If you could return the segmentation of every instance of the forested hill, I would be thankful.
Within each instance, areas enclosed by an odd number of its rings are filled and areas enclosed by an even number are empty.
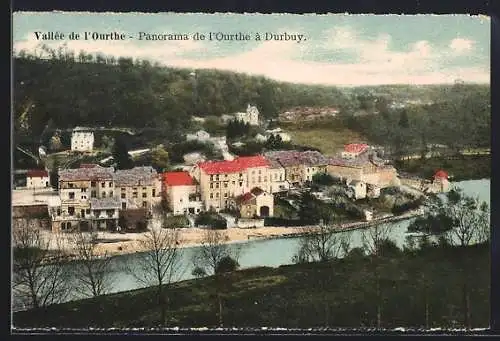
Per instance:
[[[95,56],[83,53],[77,56],[67,52],[48,50],[49,58],[42,59],[24,52],[17,53],[14,62],[14,95],[15,130],[18,135],[39,136],[48,124],[55,128],[71,128],[78,125],[105,126],[122,126],[136,128],[153,127],[164,132],[177,132],[188,125],[191,115],[205,116],[226,114],[245,110],[248,103],[256,105],[264,117],[274,117],[284,108],[302,105],[324,105],[342,107],[347,103],[347,98],[335,87],[301,85],[277,82],[263,77],[213,70],[197,70],[194,76],[193,70],[164,67],[142,60],[127,58],[114,59],[99,55]]]

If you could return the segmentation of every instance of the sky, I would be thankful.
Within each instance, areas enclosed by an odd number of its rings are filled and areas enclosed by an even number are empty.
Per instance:
[[[77,53],[82,50],[91,53],[146,59],[168,66],[196,69],[212,68],[265,76],[276,80],[296,83],[350,86],[388,84],[435,84],[452,83],[458,79],[470,83],[490,83],[490,19],[484,16],[452,15],[390,15],[304,14],[226,14],[133,13],[17,12],[13,16],[13,48],[16,53],[21,50],[40,51],[40,44],[44,43],[54,48],[62,46]],[[125,40],[103,40],[83,39],[84,32],[104,34],[114,32],[125,34]],[[207,40],[210,32],[228,35],[241,33],[249,35],[250,40],[215,40]],[[35,32],[60,32],[65,34],[65,40],[37,40]],[[276,35],[303,36],[301,41],[266,39],[266,33]],[[175,40],[145,40],[146,36],[152,34],[161,35]],[[80,40],[71,40],[67,37],[72,31],[80,34]],[[193,36],[196,32],[204,34],[206,40],[195,40]],[[178,40],[182,36],[188,40]]]

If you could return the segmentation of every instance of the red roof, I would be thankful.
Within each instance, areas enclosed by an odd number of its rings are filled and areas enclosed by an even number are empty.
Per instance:
[[[448,173],[443,170],[439,170],[435,173],[434,178],[437,178],[448,179]]]
[[[240,172],[249,168],[256,167],[262,167],[269,166],[269,162],[262,156],[253,156],[239,157],[231,161],[211,161],[199,163],[199,167],[207,174],[235,173]]]
[[[187,186],[195,184],[192,178],[188,172],[182,172],[167,172],[162,174],[162,177],[165,185],[170,186]]]
[[[245,203],[249,201],[254,198],[254,195],[252,193],[248,192],[244,194],[238,197],[237,197],[236,201],[239,203]]]
[[[46,170],[36,169],[34,170],[29,170],[27,173],[27,177],[47,177],[49,176],[47,171]]]
[[[367,150],[369,146],[366,144],[348,144],[344,146],[344,148],[345,152],[354,153],[359,153],[363,152]]]

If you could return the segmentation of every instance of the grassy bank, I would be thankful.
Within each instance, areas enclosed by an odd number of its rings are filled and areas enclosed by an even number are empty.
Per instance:
[[[334,327],[374,327],[376,323],[375,273],[372,258],[353,255],[345,259],[322,263],[292,265],[275,268],[257,268],[234,272],[225,279],[223,293],[223,312],[224,326],[251,327],[267,326],[272,327],[302,328],[327,326]],[[379,270],[381,294],[381,326],[385,328],[404,327],[408,328],[425,326],[427,317],[429,327],[461,327],[463,319],[462,308],[463,297],[462,292],[464,278],[470,286],[470,314],[473,327],[487,327],[489,323],[490,264],[488,247],[483,245],[462,249],[446,247],[430,249],[414,254],[393,250],[380,260]],[[153,289],[148,288],[53,306],[41,309],[15,313],[13,323],[14,327],[84,327],[154,327],[159,316]],[[199,326],[218,326],[218,305],[214,293],[214,278],[205,278],[177,283],[168,289],[168,326],[190,327]]]
[[[438,157],[426,159],[415,159],[403,161],[396,164],[397,170],[413,174],[430,179],[437,169],[443,169],[447,171],[450,176],[453,176],[452,181],[459,181],[476,179],[491,178],[491,155],[463,155],[462,157],[450,158]]]

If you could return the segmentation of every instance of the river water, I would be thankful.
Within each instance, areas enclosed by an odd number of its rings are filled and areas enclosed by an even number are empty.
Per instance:
[[[259,240],[229,245],[234,249],[239,249],[239,256],[238,260],[241,269],[259,266],[277,267],[281,265],[292,264],[292,258],[297,251],[300,239],[300,237],[293,237],[291,238],[282,238],[266,240]],[[126,255],[116,256],[111,260],[111,265],[113,277],[113,293],[140,288],[146,286],[130,274],[130,268],[134,269],[136,275],[140,273],[140,269],[138,269],[134,262],[138,256],[137,254],[130,254]],[[483,179],[481,180],[471,180],[454,183],[454,186],[462,188],[465,194],[477,197],[481,200],[490,203],[490,179]],[[193,254],[197,251],[197,247],[190,247],[181,249],[180,271],[175,280],[178,281],[190,279],[194,277],[191,273],[194,267],[192,260]],[[407,234],[407,228],[413,219],[406,220],[390,223],[390,239],[394,241],[399,247],[403,247],[405,243]],[[362,238],[363,230],[353,230],[339,233],[350,235],[351,248],[362,246]],[[76,299],[83,297],[75,294],[71,299]],[[70,263],[64,266],[75,266],[75,263]],[[16,307],[16,311],[21,307]]]

